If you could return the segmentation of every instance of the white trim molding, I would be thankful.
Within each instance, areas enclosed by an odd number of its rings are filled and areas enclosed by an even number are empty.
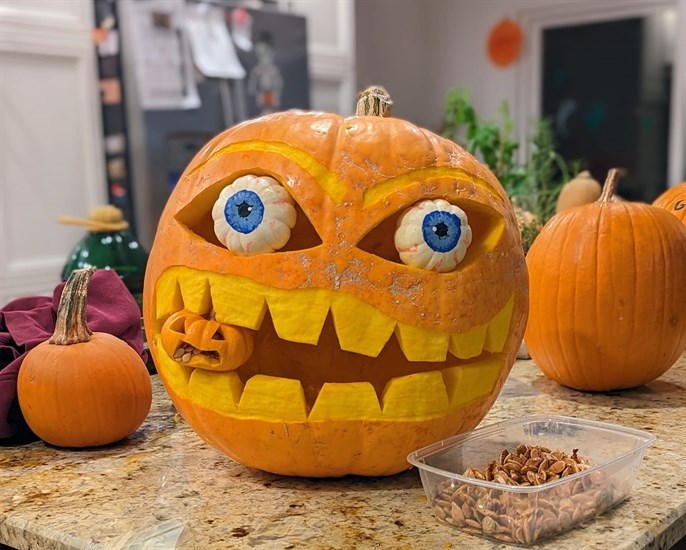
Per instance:
[[[316,6],[318,10],[311,10],[316,0],[281,0],[281,6],[294,13],[303,13],[308,19],[308,54],[311,85],[316,86],[318,82],[334,83],[338,88],[338,113],[345,116],[353,114],[356,100],[355,33],[355,2],[351,0],[319,0]],[[321,23],[321,17],[328,17],[334,20],[336,29],[334,42],[318,42],[313,39],[312,27]]]
[[[106,201],[105,173],[102,144],[99,90],[95,51],[91,36],[93,21],[92,3],[88,1],[60,0],[0,0],[0,55],[2,59],[0,78],[0,155],[3,159],[0,171],[0,306],[15,297],[52,293],[71,248],[82,231],[74,228],[57,229],[56,217],[60,214],[87,215],[88,209]],[[45,166],[41,152],[54,152],[55,144],[75,154],[65,156],[63,164]],[[49,201],[60,188],[64,189],[63,197],[77,197],[79,211],[57,211],[65,206]],[[34,201],[36,210],[30,212],[25,205]],[[39,235],[42,231],[51,237],[42,242]],[[57,85],[47,79],[57,74]],[[37,92],[42,88],[45,104]],[[55,171],[55,180],[49,177]]]
[[[544,29],[552,27],[614,20],[660,13],[666,10],[674,10],[677,29],[686,29],[686,0],[616,0],[608,1],[586,0],[577,0],[568,2],[537,3],[535,7],[523,9],[517,12],[516,17],[529,41],[516,78],[515,116],[517,120],[528,121],[539,118],[541,114],[542,41]],[[674,185],[686,179],[686,47],[686,33],[677,31],[673,54],[674,59],[672,84],[668,162],[668,185]],[[527,124],[521,124],[518,130],[520,143],[527,143]]]

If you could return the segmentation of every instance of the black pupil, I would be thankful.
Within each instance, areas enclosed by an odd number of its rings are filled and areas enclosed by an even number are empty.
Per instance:
[[[238,215],[242,218],[247,218],[250,214],[252,209],[252,205],[248,204],[248,203],[244,201],[240,204],[236,206]]]
[[[440,222],[435,225],[434,230],[435,235],[440,238],[444,238],[448,236],[448,227],[444,222]]]

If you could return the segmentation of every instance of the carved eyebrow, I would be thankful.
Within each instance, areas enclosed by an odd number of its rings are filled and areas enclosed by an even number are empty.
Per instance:
[[[340,204],[347,190],[343,182],[338,179],[335,174],[309,154],[302,150],[284,143],[259,140],[248,140],[227,145],[215,151],[206,159],[192,169],[189,175],[193,175],[202,169],[211,161],[226,154],[238,152],[267,152],[275,154],[295,163],[312,176],[319,184],[322,189],[336,204]],[[460,169],[448,166],[425,168],[406,173],[380,182],[372,186],[363,192],[362,199],[362,209],[373,205],[401,189],[426,179],[438,177],[448,177],[461,179],[483,188],[502,203],[503,198],[489,182]]]
[[[255,140],[249,140],[230,144],[221,148],[214,152],[205,160],[194,168],[188,175],[193,175],[211,161],[226,154],[238,152],[269,152],[280,156],[298,165],[312,176],[319,184],[325,193],[337,204],[341,202],[347,190],[343,183],[326,167],[309,154],[299,149],[284,143]]]
[[[385,180],[374,185],[364,191],[362,199],[362,208],[367,208],[377,203],[392,194],[405,187],[412,185],[429,178],[444,177],[448,177],[465,180],[477,186],[484,188],[494,197],[503,202],[503,198],[490,183],[469,173],[457,168],[446,166],[441,167],[433,167],[425,168],[414,171],[392,178]]]

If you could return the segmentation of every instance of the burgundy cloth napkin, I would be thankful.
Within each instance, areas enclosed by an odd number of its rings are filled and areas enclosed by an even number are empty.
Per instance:
[[[52,336],[58,307],[64,284],[60,283],[55,289],[52,297],[40,296],[20,298],[10,302],[0,309],[0,444],[20,442],[36,439],[24,421],[17,400],[17,377],[23,360],[27,352]],[[86,317],[90,331],[109,333],[125,341],[134,348],[145,362],[147,354],[144,350],[140,320],[141,314],[137,303],[115,271],[107,269],[99,269],[94,272],[89,288]]]

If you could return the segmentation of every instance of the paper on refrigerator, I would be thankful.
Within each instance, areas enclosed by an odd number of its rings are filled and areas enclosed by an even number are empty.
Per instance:
[[[184,32],[185,5],[183,0],[147,0],[122,2],[121,6],[126,12],[131,32],[132,54],[141,107],[148,110],[163,109],[192,109],[200,106],[200,100],[194,77],[189,45]]]
[[[226,79],[244,79],[247,73],[239,60],[225,20],[225,10],[204,4],[199,4],[189,8],[186,14],[185,26],[191,46],[193,61],[200,72],[207,77]]]

